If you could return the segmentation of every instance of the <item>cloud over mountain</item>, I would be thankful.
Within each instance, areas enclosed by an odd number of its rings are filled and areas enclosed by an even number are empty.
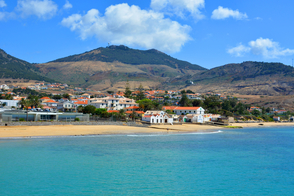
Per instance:
[[[228,50],[227,52],[235,56],[243,56],[243,54],[250,52],[255,55],[262,55],[263,57],[268,59],[277,58],[280,56],[285,56],[294,54],[294,50],[281,48],[278,42],[275,42],[270,39],[266,38],[267,39],[261,38],[257,39],[248,43],[249,46],[245,46],[241,44]]]
[[[177,22],[164,17],[162,13],[150,10],[143,10],[139,7],[134,5],[130,6],[128,4],[122,3],[124,4],[112,5],[106,8],[104,15],[102,17],[98,10],[94,9],[89,10],[85,15],[75,14],[63,19],[61,23],[62,25],[71,29],[71,31],[75,31],[80,35],[81,39],[85,39],[94,36],[101,41],[109,42],[112,44],[122,44],[130,46],[137,46],[145,48],[156,48],[163,51],[172,53],[174,52],[178,52],[187,41],[191,39],[188,33],[192,29],[187,25],[182,25]]]

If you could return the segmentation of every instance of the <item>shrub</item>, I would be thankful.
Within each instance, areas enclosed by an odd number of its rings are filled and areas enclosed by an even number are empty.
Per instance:
[[[23,118],[19,118],[19,121],[25,121],[25,119]]]
[[[75,118],[74,121],[80,121],[80,119],[79,118]]]

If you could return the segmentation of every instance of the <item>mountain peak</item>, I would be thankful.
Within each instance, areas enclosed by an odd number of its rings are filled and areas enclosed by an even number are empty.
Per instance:
[[[97,49],[81,54],[74,55],[52,61],[50,62],[67,62],[90,61],[96,61],[112,63],[113,62],[120,62],[125,64],[136,65],[141,65],[145,64],[154,65],[166,65],[170,67],[175,69],[188,70],[206,70],[206,69],[198,65],[176,59],[162,52],[155,49],[143,50],[133,49],[123,45],[112,45],[110,46],[97,48]]]

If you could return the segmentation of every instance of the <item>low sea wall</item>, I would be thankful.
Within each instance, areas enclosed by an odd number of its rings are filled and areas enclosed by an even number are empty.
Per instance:
[[[50,122],[37,122],[34,121],[30,122],[0,122],[0,126],[40,126],[59,125],[118,125],[133,126],[142,127],[146,127],[151,126],[147,124],[143,124],[140,122],[131,122],[113,121],[99,121],[81,122],[58,122],[54,121]]]

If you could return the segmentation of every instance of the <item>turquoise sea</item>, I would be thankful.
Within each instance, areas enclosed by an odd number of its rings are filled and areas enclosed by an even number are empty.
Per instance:
[[[94,136],[62,137],[29,138],[25,139],[0,139],[0,195],[94,195],[224,195],[256,195],[273,195],[277,196],[288,195],[294,195],[294,127],[265,127],[263,128],[251,128],[217,131],[213,133],[193,134],[174,134],[116,135]]]

